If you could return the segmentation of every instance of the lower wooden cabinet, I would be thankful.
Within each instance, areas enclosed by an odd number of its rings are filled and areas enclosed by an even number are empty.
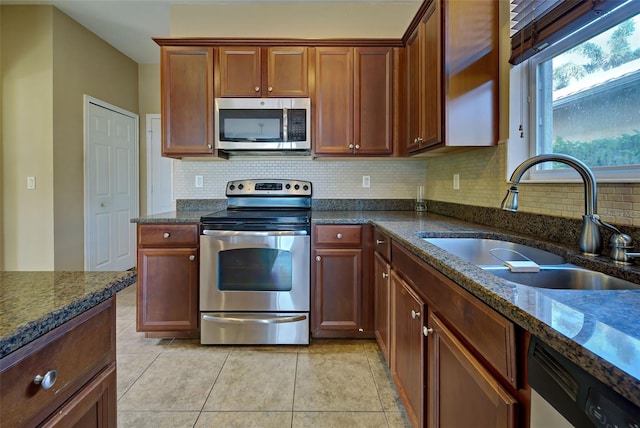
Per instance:
[[[400,396],[404,402],[407,414],[413,426],[419,427],[424,426],[425,389],[427,385],[425,376],[426,354],[425,338],[423,334],[423,320],[426,308],[424,302],[420,299],[406,282],[400,278],[396,272],[391,271],[392,311],[394,318],[392,334],[393,340],[391,360],[391,372]]]
[[[53,416],[43,424],[43,427],[54,427],[65,428],[69,427],[88,428],[115,427],[117,418],[116,406],[117,386],[116,366],[114,362],[100,374],[89,384],[80,391]]]
[[[311,327],[312,337],[340,338],[373,337],[373,291],[369,284],[369,268],[371,227],[367,225],[345,225],[323,224],[314,226],[312,241],[312,298]]]
[[[476,427],[508,428],[528,425],[529,406],[528,391],[523,381],[526,363],[524,356],[526,334],[516,328],[511,322],[397,243],[392,242],[391,251],[390,354],[392,375],[413,427]]]
[[[376,251],[374,262],[374,278],[373,282],[375,295],[375,306],[374,326],[376,340],[384,357],[387,364],[390,364],[390,332],[391,310],[390,303],[391,295],[390,278],[391,268],[388,262]]]
[[[509,428],[518,426],[517,412],[519,404],[517,400],[510,394],[442,321],[437,315],[429,312],[428,322],[429,330],[428,340],[429,354],[429,390],[428,405],[429,427],[500,427]]]
[[[0,426],[5,427],[41,426],[54,427],[116,427],[115,296],[65,323],[0,360]],[[43,377],[39,385],[34,382],[37,375]]]
[[[149,337],[199,337],[198,320],[199,269],[198,264],[198,224],[168,224],[164,225],[152,224],[138,224],[138,250],[137,263],[138,275],[137,298],[137,331],[146,332]]]

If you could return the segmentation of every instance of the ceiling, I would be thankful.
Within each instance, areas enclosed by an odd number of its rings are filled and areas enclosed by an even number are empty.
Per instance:
[[[53,5],[135,61],[142,64],[159,64],[159,50],[157,44],[153,42],[152,37],[170,37],[170,9],[172,4],[185,3],[193,4],[198,3],[229,3],[230,0],[81,0],[0,0],[0,4],[48,4]],[[231,0],[235,2],[255,3],[270,2],[277,2],[281,3],[307,1],[355,2],[372,0]],[[395,2],[412,0],[373,0]]]

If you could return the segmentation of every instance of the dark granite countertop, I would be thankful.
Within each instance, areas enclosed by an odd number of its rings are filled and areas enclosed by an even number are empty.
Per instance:
[[[604,257],[590,258],[582,256],[574,249],[493,228],[431,213],[419,213],[411,211],[347,211],[313,210],[312,224],[329,223],[374,224],[413,252],[421,259],[438,270],[513,322],[540,338],[602,382],[611,387],[635,404],[640,406],[640,290],[600,291],[543,289],[518,285],[504,280],[425,241],[422,237],[481,237],[514,241],[560,254],[570,263],[606,273],[640,284],[640,269],[616,267]],[[197,222],[202,211],[184,211],[131,220],[142,223],[179,222]],[[584,334],[583,328],[588,325],[590,334]]]
[[[137,274],[133,271],[125,272],[0,272],[0,358],[7,355],[111,297],[117,292],[134,283]]]

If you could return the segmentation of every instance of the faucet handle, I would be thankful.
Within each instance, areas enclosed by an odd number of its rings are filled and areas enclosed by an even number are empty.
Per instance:
[[[613,248],[624,248],[626,249],[633,248],[632,242],[632,238],[628,235],[623,233],[618,232],[613,234],[610,241]]]

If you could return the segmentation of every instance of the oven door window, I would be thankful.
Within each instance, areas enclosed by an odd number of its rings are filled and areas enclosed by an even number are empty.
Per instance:
[[[218,287],[220,291],[292,291],[292,252],[270,248],[245,248],[220,251],[219,258]]]

